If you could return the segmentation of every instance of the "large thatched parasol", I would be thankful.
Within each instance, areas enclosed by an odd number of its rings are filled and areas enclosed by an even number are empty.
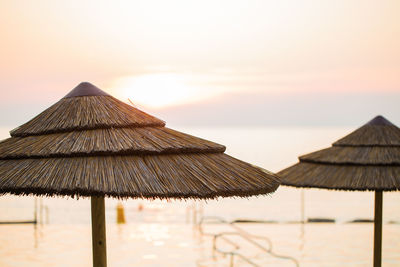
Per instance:
[[[283,179],[282,184],[297,187],[309,187],[339,190],[368,190],[375,191],[375,214],[374,237],[374,266],[381,266],[382,219],[382,191],[389,191],[400,190],[400,129],[380,115],[355,131],[334,143],[332,147],[299,157],[300,162],[278,173]]]
[[[199,198],[203,199],[233,196],[247,196],[270,193],[276,190],[280,181],[274,174],[224,154],[225,147],[218,144],[166,128],[164,122],[116,99],[89,83],[81,83],[61,100],[28,122],[10,132],[12,137],[0,142],[0,194],[9,193],[20,195],[69,196],[91,197],[93,250],[93,266],[106,266],[106,249],[104,197],[129,198]]]

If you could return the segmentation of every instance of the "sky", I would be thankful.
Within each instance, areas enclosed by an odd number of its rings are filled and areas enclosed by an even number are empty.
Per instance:
[[[215,126],[316,126],[361,125],[376,115],[381,114],[400,126],[400,15],[400,0],[373,1],[365,0],[310,1],[306,0],[258,1],[209,0],[197,1],[151,1],[16,1],[0,1],[0,88],[1,92],[0,127],[15,127],[25,122],[64,96],[81,81],[89,81],[123,101],[132,101],[136,106],[173,124]]]

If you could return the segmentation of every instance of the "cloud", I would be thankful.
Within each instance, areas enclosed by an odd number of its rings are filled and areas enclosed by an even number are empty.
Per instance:
[[[246,93],[245,92],[226,94],[203,101],[195,103],[160,109],[147,109],[148,112],[154,114],[173,125],[210,126],[214,127],[219,126],[355,126],[363,124],[378,114],[383,115],[396,124],[400,125],[400,107],[398,103],[400,99],[400,92],[337,92],[332,91],[328,92],[297,92],[288,94],[263,92]]]

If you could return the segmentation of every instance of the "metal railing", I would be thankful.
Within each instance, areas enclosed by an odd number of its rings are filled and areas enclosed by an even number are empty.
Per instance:
[[[280,255],[272,251],[273,246],[271,240],[266,237],[252,234],[244,230],[240,227],[236,225],[236,221],[228,221],[222,218],[215,216],[205,216],[207,217],[202,217],[198,225],[201,234],[207,236],[211,236],[213,239],[213,255],[215,258],[215,251],[223,255],[230,257],[230,267],[234,267],[234,258],[235,256],[252,265],[256,267],[260,266],[250,259],[237,251],[240,249],[240,245],[225,236],[233,235],[238,236],[260,250],[276,258],[292,261],[295,266],[298,267],[299,265],[298,261],[294,258],[289,256]],[[236,231],[234,232],[221,232],[216,234],[212,233],[205,233],[203,229],[203,224],[206,222],[215,222],[228,225]],[[217,247],[217,242],[218,238],[233,246],[235,249],[231,251],[225,251]],[[268,247],[267,247],[256,241],[257,240],[262,240],[268,242]]]
[[[48,206],[44,205],[43,204],[43,199],[39,197],[39,202],[37,196],[36,198],[35,196],[34,201],[33,219],[29,220],[17,221],[0,221],[0,224],[35,224],[33,225],[39,224],[43,224],[44,222],[43,215],[45,212],[46,218],[46,223],[49,223],[49,211]]]

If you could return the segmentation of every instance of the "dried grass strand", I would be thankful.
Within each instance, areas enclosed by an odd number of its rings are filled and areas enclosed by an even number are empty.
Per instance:
[[[282,178],[282,185],[298,187],[323,188],[327,189],[357,191],[379,190],[388,191],[393,191],[400,190],[400,166],[367,166],[345,165],[336,165],[302,162],[294,165],[277,173]]]
[[[363,126],[346,136],[333,143],[333,146],[400,146],[400,129],[394,125],[367,125],[369,124]]]
[[[155,126],[166,126],[164,122],[148,114],[118,100],[111,96],[99,95],[101,96],[88,96],[64,98],[59,101],[26,123],[15,129],[10,132],[11,136],[15,137],[19,137],[31,135],[40,135],[52,133],[103,128],[118,128],[132,126],[136,127]]]
[[[400,166],[400,146],[335,146],[321,150],[299,157],[301,162],[309,162],[318,163],[337,164],[360,165],[395,165]]]
[[[400,190],[400,129],[380,115],[355,131],[334,143],[332,147],[318,151],[299,157],[300,162],[277,173],[282,177],[282,184],[285,185],[299,187],[311,187],[342,190],[380,190],[387,191]]]
[[[226,155],[224,146],[199,138],[166,128],[164,122],[156,118],[105,94],[99,89],[88,83],[82,83],[64,98],[28,122],[10,132],[11,138],[0,142],[0,194],[45,195],[45,196],[64,195],[75,197],[94,196],[110,196],[120,198],[209,198],[233,196],[247,196],[272,193],[279,186],[280,180],[276,175]]]
[[[122,198],[130,197],[159,198],[214,198],[220,196],[249,196],[257,194],[267,194],[276,190],[280,183],[279,177],[222,153],[213,153],[211,154],[188,154],[166,155],[136,156],[110,156],[34,159],[0,160],[0,193],[48,195],[65,195],[81,197],[95,195],[101,195]]]
[[[130,128],[102,129],[55,133],[44,135],[37,135],[22,137],[12,137],[0,142],[0,159],[36,158],[57,157],[86,156],[105,155],[135,155],[158,154],[189,153],[206,153],[225,152],[225,147],[216,143],[186,134],[164,127],[128,127]]]

